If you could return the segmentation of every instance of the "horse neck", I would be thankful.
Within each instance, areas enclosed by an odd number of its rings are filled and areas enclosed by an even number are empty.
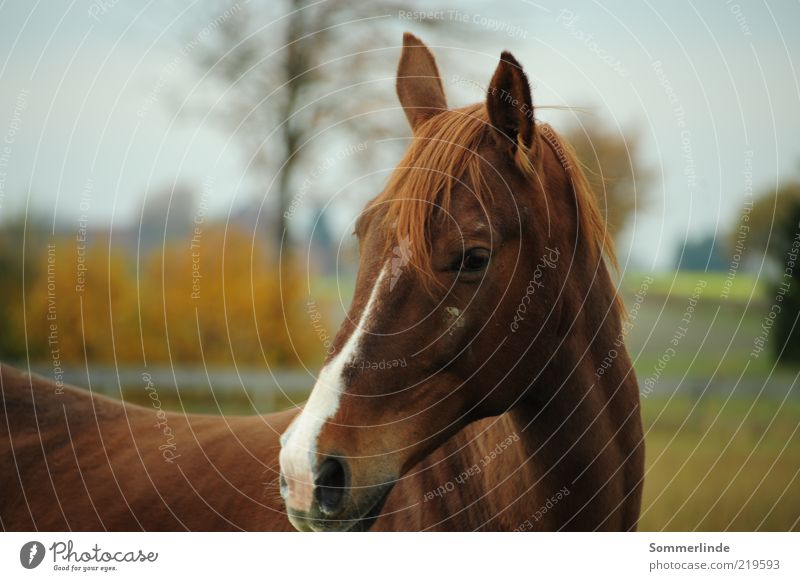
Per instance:
[[[523,399],[510,412],[471,423],[425,459],[400,482],[378,526],[390,530],[509,530],[530,528],[543,530],[608,528],[617,530],[634,527],[638,516],[641,453],[626,464],[641,440],[636,384],[624,346],[615,346],[621,323],[611,314],[598,333],[590,333],[594,323],[579,312],[555,358],[542,373],[522,380],[529,386]],[[613,346],[617,352],[615,364],[599,378],[594,375],[598,365]]]
[[[629,499],[638,493],[639,483],[637,471],[642,461],[641,444],[642,433],[638,407],[638,389],[631,362],[622,340],[622,325],[613,305],[615,291],[606,267],[602,265],[590,283],[575,282],[574,302],[563,307],[559,341],[563,341],[548,365],[527,391],[523,401],[509,413],[524,436],[522,442],[535,467],[539,506],[543,506],[559,491],[567,490],[572,509],[587,507],[576,512],[554,509],[537,522],[542,528],[559,529],[625,528],[634,525],[639,513],[629,514]],[[594,273],[595,269],[579,269],[573,271]]]
[[[521,441],[524,436],[511,414],[503,414],[471,423],[427,457],[399,482],[387,508],[390,516],[378,522],[386,530],[511,530],[519,524],[519,515],[527,509],[526,495],[534,489],[529,485],[533,480],[534,468]],[[524,506],[519,507],[515,501],[518,496]]]

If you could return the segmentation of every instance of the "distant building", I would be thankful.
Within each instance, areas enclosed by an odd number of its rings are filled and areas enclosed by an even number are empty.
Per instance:
[[[727,256],[728,252],[723,249],[723,244],[712,235],[708,234],[704,237],[686,241],[679,245],[675,263],[677,270],[690,271],[727,271],[729,264]]]

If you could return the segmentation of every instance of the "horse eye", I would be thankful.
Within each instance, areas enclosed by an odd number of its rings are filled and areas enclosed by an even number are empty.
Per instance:
[[[490,256],[489,251],[483,248],[475,248],[467,250],[455,266],[455,270],[458,270],[462,272],[478,272],[483,270],[488,264]]]

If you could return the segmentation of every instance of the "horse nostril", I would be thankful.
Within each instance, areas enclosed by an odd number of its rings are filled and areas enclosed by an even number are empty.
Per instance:
[[[281,471],[279,475],[279,488],[281,497],[286,500],[288,496],[288,487],[286,479],[282,471]]]
[[[315,497],[323,513],[332,514],[336,512],[341,506],[344,496],[346,481],[346,476],[344,466],[339,459],[331,457],[325,460],[320,467],[315,482]]]

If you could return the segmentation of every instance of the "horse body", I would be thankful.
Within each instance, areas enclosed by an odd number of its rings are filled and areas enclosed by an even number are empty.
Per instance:
[[[108,398],[66,386],[57,395],[55,383],[3,366],[0,370],[4,419],[0,423],[0,457],[4,471],[0,483],[0,525],[8,530],[289,530],[277,488],[276,466],[278,437],[296,412],[261,417],[219,417],[170,413],[157,416],[155,409],[119,403]]]

